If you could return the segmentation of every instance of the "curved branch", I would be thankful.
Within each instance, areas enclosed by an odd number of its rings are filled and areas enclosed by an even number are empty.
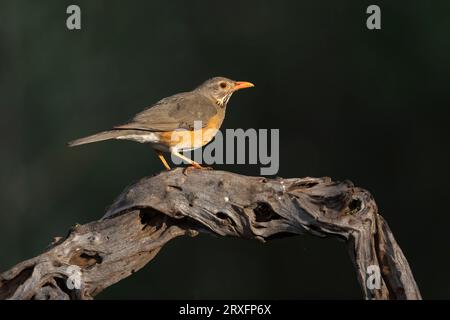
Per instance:
[[[353,186],[349,181],[335,182],[328,178],[315,178],[269,179],[261,177],[251,177],[220,171],[188,169],[177,169],[143,179],[125,190],[113,204],[101,220],[73,227],[66,237],[56,239],[47,251],[32,259],[22,262],[0,275],[0,299],[90,299],[109,286],[131,275],[153,259],[165,243],[176,237],[184,235],[196,236],[199,232],[267,241],[276,237],[307,233],[323,237],[336,237],[346,241],[351,258],[355,266],[359,283],[366,299],[422,299],[406,259],[384,219],[378,214],[376,203],[367,191]]]

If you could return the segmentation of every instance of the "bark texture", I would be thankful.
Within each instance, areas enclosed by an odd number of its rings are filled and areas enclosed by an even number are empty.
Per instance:
[[[350,181],[336,182],[328,178],[310,178],[272,179],[239,175],[228,172],[180,168],[143,179],[126,189],[112,205],[102,219],[72,228],[65,238],[56,238],[47,250],[38,256],[20,263],[0,275],[0,299],[90,299],[109,286],[129,276],[151,261],[169,240],[182,235],[195,236],[198,232],[266,241],[279,237],[309,233],[316,236],[339,238],[346,242],[365,299],[422,299],[407,261],[386,222],[378,213],[375,201],[366,190],[356,187]],[[375,277],[377,270],[380,271],[379,288]]]

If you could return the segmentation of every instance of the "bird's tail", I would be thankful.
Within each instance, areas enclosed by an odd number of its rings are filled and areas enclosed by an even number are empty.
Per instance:
[[[113,139],[124,135],[124,131],[120,130],[112,130],[110,131],[105,131],[92,135],[69,142],[66,144],[70,147],[86,144]]]

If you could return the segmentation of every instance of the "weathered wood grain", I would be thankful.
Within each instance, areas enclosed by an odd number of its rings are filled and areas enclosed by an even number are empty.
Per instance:
[[[164,244],[176,237],[184,235],[195,236],[200,232],[218,235],[254,239],[265,242],[276,237],[309,233],[317,236],[339,238],[346,242],[365,299],[422,299],[406,259],[384,219],[379,215],[375,201],[368,192],[355,186],[349,181],[335,182],[328,178],[314,178],[270,179],[262,177],[251,177],[220,171],[189,169],[177,169],[143,179],[125,190],[112,205],[102,219],[72,228],[66,237],[56,239],[47,251],[36,257],[20,263],[0,275],[0,299],[90,299],[109,286],[133,274],[154,258]],[[381,272],[380,289],[371,289],[366,286],[369,266],[378,267]]]

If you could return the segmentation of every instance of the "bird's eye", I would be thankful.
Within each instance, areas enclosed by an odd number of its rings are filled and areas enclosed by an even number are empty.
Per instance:
[[[227,83],[223,82],[221,82],[220,85],[221,88],[224,89],[227,87]]]

